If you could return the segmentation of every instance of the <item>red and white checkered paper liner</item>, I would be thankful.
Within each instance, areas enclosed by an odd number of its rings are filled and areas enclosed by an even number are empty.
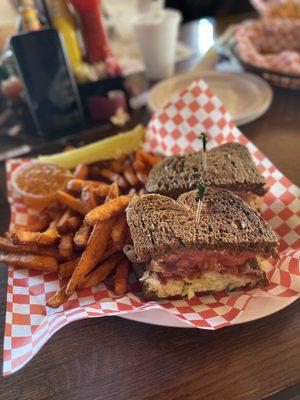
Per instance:
[[[300,21],[285,19],[267,19],[263,20],[252,20],[246,21],[238,26],[235,36],[237,45],[237,51],[242,60],[258,67],[278,72],[299,75],[300,79]]]
[[[201,149],[201,143],[197,136],[201,131],[206,131],[209,137],[209,148],[225,142],[237,141],[246,145],[271,188],[265,199],[263,215],[271,224],[281,239],[282,258],[275,266],[269,265],[268,275],[272,283],[266,288],[230,293],[223,293],[197,297],[190,300],[183,300],[155,302],[145,302],[138,297],[138,285],[133,277],[131,284],[131,292],[122,297],[116,297],[107,285],[102,284],[97,287],[78,291],[58,311],[45,307],[46,300],[61,286],[55,273],[43,274],[37,271],[27,270],[10,267],[8,273],[7,306],[4,346],[4,357],[3,374],[7,375],[18,370],[30,360],[55,332],[65,325],[73,321],[86,318],[125,314],[141,310],[164,309],[189,325],[197,328],[214,330],[239,323],[239,318],[246,313],[249,301],[259,309],[266,298],[286,301],[286,297],[294,300],[299,296],[300,288],[299,189],[280,173],[275,167],[234,125],[219,99],[215,97],[203,80],[199,80],[185,90],[170,104],[154,116],[148,126],[146,148],[156,152],[168,155],[188,151]],[[12,172],[23,160],[9,160],[7,164],[8,193],[12,214],[12,225],[24,226],[33,221],[36,215],[33,211],[26,208],[19,197],[11,191],[10,180]]]

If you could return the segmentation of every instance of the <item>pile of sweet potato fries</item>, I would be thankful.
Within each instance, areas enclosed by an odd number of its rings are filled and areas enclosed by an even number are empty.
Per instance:
[[[56,201],[48,206],[41,214],[40,218],[33,224],[25,229],[16,229],[6,233],[6,238],[0,238],[0,262],[11,265],[48,272],[58,272],[60,278],[67,282],[47,302],[47,306],[54,308],[61,306],[78,288],[89,288],[98,284],[114,272],[114,291],[116,295],[122,295],[126,293],[130,263],[122,251],[124,245],[131,243],[130,233],[127,225],[125,211],[128,204],[135,196],[144,192],[144,187],[149,171],[161,158],[155,156],[140,149],[134,153],[119,159],[101,162],[90,165],[79,165],[73,172],[73,177],[68,182],[65,190],[57,192]]]

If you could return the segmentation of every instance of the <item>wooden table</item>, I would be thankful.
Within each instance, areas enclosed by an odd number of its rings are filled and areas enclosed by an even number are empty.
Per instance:
[[[299,301],[274,315],[260,320],[214,332],[190,329],[175,329],[141,324],[117,318],[90,319],[74,323],[62,329],[44,346],[36,357],[21,371],[5,379],[0,378],[0,399],[10,400],[19,399],[37,400],[46,399],[64,400],[68,399],[139,400],[179,400],[214,399],[218,400],[237,399],[257,400],[296,384],[300,379],[300,318]],[[300,137],[300,96],[297,92],[275,89],[273,105],[266,114],[256,121],[242,127],[242,131],[294,182],[300,186],[300,164],[299,159]],[[0,225],[3,233],[7,226],[9,214],[4,187],[4,169],[1,165]],[[6,272],[3,268],[1,272],[0,316],[1,336],[2,341],[5,316],[6,288]],[[197,49],[197,27],[198,21],[182,28],[182,37]],[[217,21],[211,20],[215,37],[232,19]],[[287,390],[283,393],[300,393],[299,385]],[[55,145],[48,145],[44,150],[50,152],[56,149]],[[85,139],[92,140],[96,135],[92,133]],[[111,134],[112,130],[103,130],[103,135]],[[146,118],[142,112],[137,118]],[[275,398],[289,398],[283,395]]]

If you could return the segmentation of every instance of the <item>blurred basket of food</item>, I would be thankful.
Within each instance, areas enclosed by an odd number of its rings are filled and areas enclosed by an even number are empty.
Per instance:
[[[300,19],[300,0],[251,0],[252,5],[255,7],[262,17],[273,18],[283,18]]]
[[[300,21],[288,19],[265,19],[261,20],[248,20],[238,26],[235,35],[235,40],[234,53],[246,70],[248,70],[258,74],[276,86],[295,89],[300,89]]]

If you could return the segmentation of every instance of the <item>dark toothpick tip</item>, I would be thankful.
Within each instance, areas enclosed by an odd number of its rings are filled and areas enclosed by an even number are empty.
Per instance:
[[[205,133],[203,132],[202,131],[201,136],[203,147],[204,152],[206,152],[207,137]]]
[[[198,188],[197,194],[198,200],[202,201],[205,191],[206,188],[204,184],[202,183],[199,184],[197,190]]]

